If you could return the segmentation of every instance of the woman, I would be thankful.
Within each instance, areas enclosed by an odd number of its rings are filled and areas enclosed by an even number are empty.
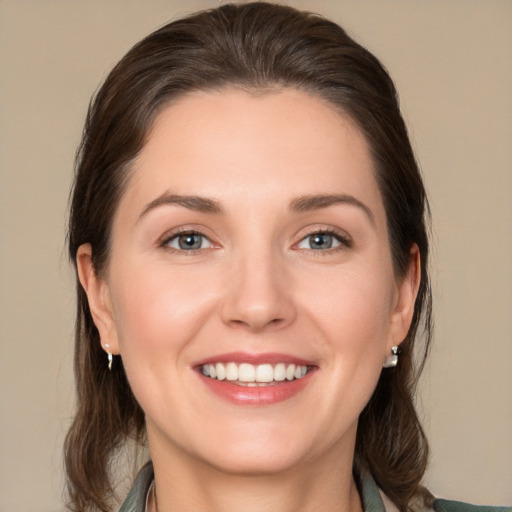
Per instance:
[[[287,7],[258,3],[226,6],[166,25],[134,47],[112,71],[90,108],[79,156],[70,216],[69,248],[79,281],[75,366],[79,408],[67,438],[66,455],[71,510],[112,510],[114,484],[110,469],[118,452],[130,438],[143,445],[147,440],[152,462],[142,470],[121,511],[228,510],[383,510],[384,504],[400,509],[450,506],[420,487],[429,450],[413,405],[414,390],[430,339],[431,300],[427,270],[428,248],[425,221],[428,210],[423,185],[400,113],[394,87],[382,65],[334,23]],[[418,331],[426,340],[416,350]]]

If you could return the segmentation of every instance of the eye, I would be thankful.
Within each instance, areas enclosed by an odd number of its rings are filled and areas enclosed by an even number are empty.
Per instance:
[[[200,233],[192,231],[187,231],[176,234],[166,240],[163,245],[176,250],[185,251],[192,251],[210,248],[212,247],[212,242],[204,235]]]
[[[349,246],[349,242],[343,237],[335,233],[326,231],[318,231],[307,236],[302,239],[296,247],[300,249],[313,250],[325,250],[334,249],[342,245]]]

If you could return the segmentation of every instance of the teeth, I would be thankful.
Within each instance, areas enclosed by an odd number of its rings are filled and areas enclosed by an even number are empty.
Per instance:
[[[254,366],[249,364],[243,363],[245,364],[240,364],[239,369],[239,373],[238,380],[242,382],[254,382],[255,380],[256,370]]]
[[[208,377],[219,380],[235,381],[251,387],[260,383],[272,383],[273,381],[280,382],[286,380],[290,381],[304,377],[308,371],[308,367],[304,365],[300,365],[280,363],[273,365],[269,364],[253,365],[246,363],[239,364],[232,362],[226,363],[206,364],[201,367],[202,374]]]
[[[272,382],[274,379],[274,370],[271,364],[265,364],[263,365],[258,365],[256,368],[256,376],[255,378],[256,382]]]
[[[226,369],[224,365],[220,363],[217,363],[215,367],[216,369],[216,378],[219,380],[224,380],[226,377]]]
[[[234,363],[228,363],[226,366],[226,379],[229,381],[237,381],[238,379],[238,366]]]
[[[286,365],[283,363],[278,363],[274,368],[274,380],[277,381],[284,381],[286,377]]]

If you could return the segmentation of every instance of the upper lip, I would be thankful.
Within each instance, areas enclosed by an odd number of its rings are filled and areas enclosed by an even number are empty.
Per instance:
[[[233,362],[238,364],[245,363],[256,365],[267,364],[277,364],[279,363],[292,364],[304,366],[316,366],[313,361],[305,359],[288,354],[271,352],[273,353],[266,353],[254,354],[243,352],[230,352],[211,356],[196,362],[191,366],[196,367],[201,366],[206,364],[225,363]]]

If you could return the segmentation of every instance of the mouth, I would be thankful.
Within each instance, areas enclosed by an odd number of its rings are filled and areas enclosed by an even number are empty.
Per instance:
[[[256,365],[245,363],[228,362],[228,363],[217,362],[212,364],[204,364],[199,366],[199,370],[203,376],[219,381],[226,381],[239,386],[254,387],[259,386],[259,387],[275,385],[284,382],[289,382],[303,378],[312,369],[307,365],[302,365],[282,362],[275,364],[268,363]]]
[[[300,359],[278,354],[268,354],[257,356],[239,353],[232,353],[210,359],[194,366],[197,373],[208,389],[221,398],[235,404],[242,405],[269,405],[284,401],[296,395],[307,386],[318,367],[310,362]]]

